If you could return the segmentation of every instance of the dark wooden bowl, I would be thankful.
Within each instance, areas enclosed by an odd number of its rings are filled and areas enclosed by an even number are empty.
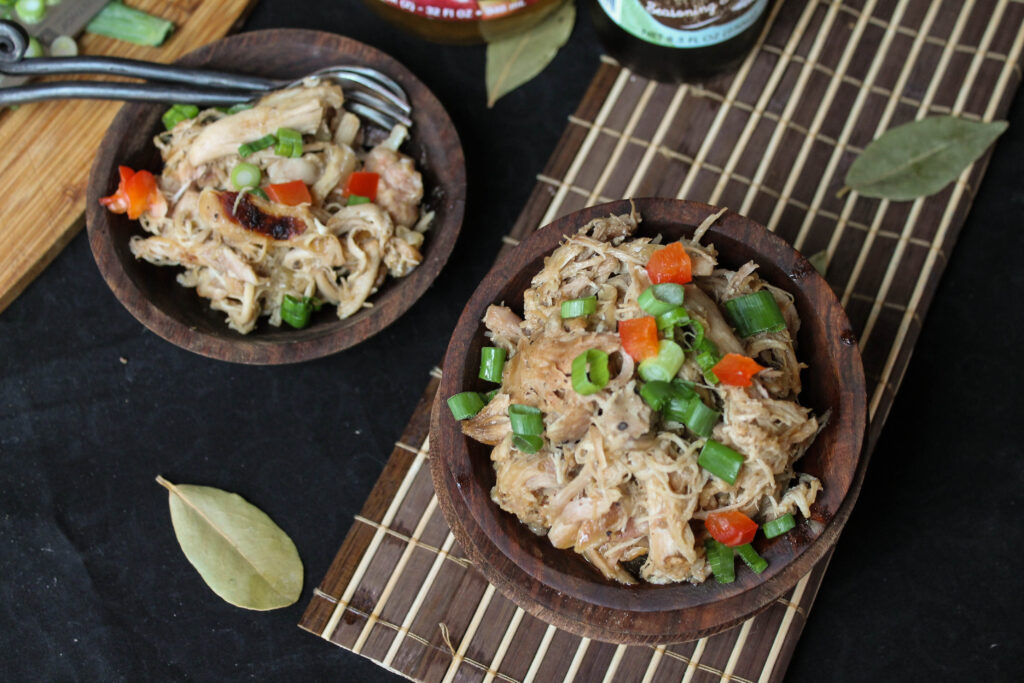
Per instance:
[[[134,258],[129,249],[129,237],[143,232],[137,222],[108,212],[98,205],[98,198],[113,193],[118,181],[118,164],[157,172],[163,165],[151,139],[162,127],[160,116],[167,106],[136,103],[124,105],[108,130],[92,168],[87,197],[87,221],[90,244],[99,269],[120,302],[145,326],[168,341],[199,354],[226,361],[255,364],[280,364],[309,360],[345,349],[370,337],[394,321],[420,297],[447,261],[461,226],[465,202],[465,166],[460,140],[445,110],[426,86],[396,60],[360,42],[318,31],[282,29],[244,33],[215,42],[185,56],[179,63],[279,78],[295,78],[329,65],[348,64],[371,66],[399,81],[413,104],[414,125],[404,150],[412,156],[423,174],[426,204],[437,213],[423,246],[423,262],[406,278],[390,279],[369,299],[374,306],[340,321],[330,305],[315,315],[310,326],[302,330],[269,327],[264,318],[252,333],[244,336],[228,328],[223,314],[213,310],[193,290],[179,286],[174,279],[181,269],[156,266]]]
[[[521,312],[522,294],[546,257],[564,238],[596,217],[630,212],[628,200],[580,210],[543,228],[500,258],[470,299],[459,320],[444,359],[443,375],[431,422],[431,470],[439,504],[458,541],[492,585],[529,612],[574,634],[606,641],[631,644],[680,642],[706,636],[735,625],[765,608],[805,576],[835,542],[859,491],[866,461],[859,458],[866,426],[865,384],[860,355],[847,318],[831,289],[805,258],[760,225],[736,213],[727,213],[711,228],[703,242],[715,244],[721,264],[734,268],[751,259],[760,264],[760,277],[794,294],[801,321],[798,355],[810,368],[804,372],[803,402],[820,415],[831,409],[829,422],[797,467],[820,478],[825,488],[811,510],[817,525],[799,524],[795,531],[768,542],[762,538],[755,546],[770,564],[760,577],[738,562],[736,582],[722,585],[711,579],[698,586],[687,584],[625,586],[602,578],[583,558],[570,550],[559,550],[493,503],[489,495],[495,479],[489,455],[491,448],[465,437],[443,401],[459,391],[493,388],[477,378],[480,348],[487,343],[481,320],[488,305],[503,301]],[[703,204],[665,199],[638,199],[634,201],[643,219],[638,234],[674,240],[689,235],[715,208]]]

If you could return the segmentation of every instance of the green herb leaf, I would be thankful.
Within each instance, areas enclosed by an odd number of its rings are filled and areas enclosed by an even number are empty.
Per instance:
[[[555,56],[559,48],[567,42],[572,31],[576,13],[572,0],[566,2],[539,23],[523,31],[502,39],[489,42],[487,49],[486,68],[486,83],[488,98],[488,107],[492,107],[499,98],[526,83],[540,73]]]
[[[839,194],[853,190],[865,196],[898,200],[910,200],[934,194],[956,179],[966,167],[976,160],[1007,127],[1007,121],[982,123],[951,116],[942,116],[923,119],[892,128],[870,144],[851,166],[845,178],[846,187]]]
[[[291,605],[300,597],[303,581],[303,567],[294,543],[267,515],[238,495],[210,487],[190,485],[174,485],[158,475],[157,482],[169,490],[170,513],[176,537],[186,557],[216,594],[233,605],[254,610],[269,610]]]

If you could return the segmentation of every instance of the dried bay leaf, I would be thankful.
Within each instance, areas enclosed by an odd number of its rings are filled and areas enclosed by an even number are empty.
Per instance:
[[[575,22],[576,10],[572,1],[568,0],[540,22],[528,29],[499,40],[488,43],[486,55],[486,84],[488,99],[487,107],[492,107],[499,98],[532,79],[546,67],[569,38]]]
[[[952,116],[940,116],[927,118],[892,128],[871,143],[850,167],[845,179],[846,186],[839,195],[853,189],[864,196],[898,200],[910,200],[934,194],[956,179],[966,167],[979,158],[1008,125],[1006,121],[982,123]]]
[[[266,514],[236,494],[210,487],[191,485],[175,485],[158,475],[157,482],[168,489],[171,518],[176,537],[186,557],[216,594],[233,605],[254,610],[269,610],[291,605],[299,599],[303,582],[303,566],[293,541]]]

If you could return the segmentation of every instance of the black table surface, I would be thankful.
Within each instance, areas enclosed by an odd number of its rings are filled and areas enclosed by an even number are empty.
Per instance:
[[[356,1],[260,1],[243,28],[298,27],[333,31],[381,48],[411,68],[440,97],[462,137],[468,167],[469,199],[463,231],[449,264],[429,291],[405,316],[367,343],[322,360],[286,367],[247,367],[210,360],[181,350],[147,331],[122,308],[99,276],[83,233],[77,237],[0,317],[0,680],[256,679],[261,680],[399,680],[370,662],[321,640],[295,626],[423,391],[430,368],[440,361],[457,314],[495,255],[597,67],[600,48],[584,11],[570,41],[542,76],[486,109],[483,47],[440,47],[397,32]],[[789,669],[789,680],[1019,680],[1023,672],[1020,561],[1024,431],[1020,399],[1022,330],[1024,177],[1024,104],[1020,95],[951,259],[891,414],[873,457],[859,502],[846,528]],[[239,493],[268,513],[294,539],[305,565],[305,586],[298,604],[267,614],[226,605],[205,586],[175,543],[164,490],[153,481],[158,473],[175,482],[212,485]]]

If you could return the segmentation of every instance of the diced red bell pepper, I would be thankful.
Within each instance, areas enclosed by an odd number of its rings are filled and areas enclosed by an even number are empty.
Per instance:
[[[655,319],[652,315],[644,317],[619,321],[618,330],[623,349],[638,362],[658,355],[659,349],[659,341]]]
[[[312,203],[312,198],[306,184],[300,180],[296,180],[285,183],[273,184],[267,185],[264,189],[268,198],[272,201],[282,204],[293,206]]]
[[[721,512],[710,512],[705,521],[705,525],[712,538],[731,548],[752,542],[756,534],[758,527],[757,523],[738,510],[729,510]]]
[[[368,198],[371,202],[376,200],[378,184],[380,179],[379,174],[370,172],[354,172],[350,175],[346,184],[345,195],[357,195]]]
[[[99,203],[114,213],[126,213],[130,219],[138,219],[146,209],[162,200],[156,181],[152,173],[146,170],[134,171],[130,168],[125,166],[119,166],[120,181],[117,189],[114,194],[99,199]]]
[[[653,284],[667,283],[686,284],[692,280],[692,270],[691,259],[680,242],[675,242],[654,252],[649,259],[647,266],[647,272]]]
[[[746,387],[751,385],[753,376],[766,368],[749,357],[733,353],[729,353],[724,356],[710,369],[723,384],[735,386]]]

